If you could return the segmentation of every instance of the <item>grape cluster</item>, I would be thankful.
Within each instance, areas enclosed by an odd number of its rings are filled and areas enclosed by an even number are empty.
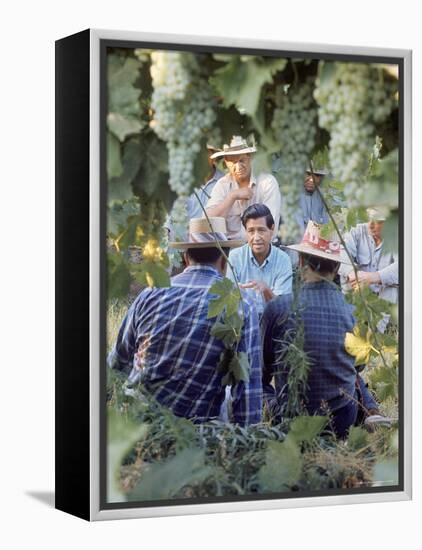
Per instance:
[[[319,125],[330,132],[329,155],[330,167],[334,177],[345,183],[345,194],[350,206],[357,206],[361,202],[365,192],[362,184],[368,170],[370,155],[375,138],[375,124],[380,123],[388,117],[394,106],[394,85],[389,81],[384,81],[382,74],[382,69],[363,63],[335,63],[333,72],[330,78],[318,79],[314,94],[315,98],[319,105]]]
[[[314,84],[313,79],[308,79],[305,83],[290,86],[286,92],[281,89],[277,95],[277,106],[274,112],[272,123],[274,136],[280,147],[280,153],[273,163],[273,169],[276,173],[282,197],[282,216],[281,237],[284,242],[291,242],[297,239],[299,235],[299,228],[296,218],[299,208],[299,201],[302,188],[304,172],[309,164],[309,158],[315,145],[316,134],[317,106],[313,98]]]
[[[206,80],[201,77],[199,63],[193,54],[189,53],[157,51],[151,54],[151,71],[153,90],[151,106],[154,112],[154,117],[149,124],[159,137],[166,142],[169,154],[170,187],[179,195],[188,195],[195,183],[193,174],[195,158],[201,147],[200,143],[203,136],[208,133],[215,121],[214,104],[211,90]]]

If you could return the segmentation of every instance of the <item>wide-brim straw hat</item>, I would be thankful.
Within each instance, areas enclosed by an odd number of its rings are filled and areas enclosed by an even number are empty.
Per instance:
[[[321,226],[313,221],[309,221],[304,235],[302,239],[301,243],[287,246],[287,248],[303,253],[319,257],[344,264],[352,265],[347,254],[339,241],[325,239],[321,238],[320,233]]]
[[[368,208],[367,209],[366,211],[368,216],[369,221],[376,221],[380,222],[382,221],[386,221],[386,220],[388,216],[388,208],[381,206],[376,206]]]
[[[255,153],[257,148],[253,145],[251,146],[240,136],[233,136],[230,145],[224,144],[223,149],[213,154],[210,158],[213,159],[221,157]]]
[[[192,218],[189,223],[189,228],[188,241],[183,241],[169,242],[168,246],[172,248],[184,249],[213,248],[234,248],[242,246],[246,243],[241,240],[229,240],[227,236],[226,220],[222,217],[209,217],[211,225],[206,218]]]
[[[328,171],[324,169],[313,169],[313,170],[309,167],[306,169],[306,173],[310,174],[314,174],[320,176],[324,176],[328,175]]]

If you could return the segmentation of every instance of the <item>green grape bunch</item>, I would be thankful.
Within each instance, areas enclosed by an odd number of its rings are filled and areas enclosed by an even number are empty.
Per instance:
[[[335,63],[333,67],[333,73],[330,78],[319,77],[317,81],[314,96],[319,106],[318,114],[319,118],[319,125],[330,132],[329,153],[330,168],[334,177],[345,184],[345,194],[350,206],[357,206],[361,203],[366,188],[362,185],[368,170],[370,153],[375,139],[376,131],[376,124],[383,122],[390,114],[395,104],[395,86],[389,81],[384,81],[382,69],[365,63]]]
[[[303,83],[298,83],[288,87],[287,92],[283,91],[283,87],[279,90],[277,103],[278,103],[273,115],[272,126],[274,137],[280,147],[280,154],[274,166],[278,165],[277,173],[282,199],[282,214],[283,224],[281,228],[281,237],[284,242],[292,242],[299,237],[299,227],[296,219],[299,206],[299,202],[303,181],[303,175],[315,144],[317,129],[317,106],[313,97],[314,85],[314,78],[309,78]]]
[[[151,54],[151,73],[153,88],[152,100],[151,105],[154,115],[150,125],[159,137],[166,142],[169,155],[169,185],[179,196],[188,195],[195,183],[194,178],[194,164],[196,155],[200,152],[202,138],[206,136],[215,122],[214,101],[211,90],[206,79],[201,76],[201,68],[197,59],[193,54],[188,53],[159,51]]]

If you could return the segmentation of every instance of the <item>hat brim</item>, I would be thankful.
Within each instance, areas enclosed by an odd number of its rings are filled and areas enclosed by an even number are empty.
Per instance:
[[[235,248],[243,246],[245,242],[241,240],[228,240],[226,241],[202,242],[198,243],[188,242],[169,242],[168,245],[170,248],[183,249],[183,250],[190,249],[215,248]]]
[[[344,251],[341,251],[340,254],[331,254],[314,248],[303,244],[299,244],[295,245],[288,245],[287,248],[294,250],[298,252],[304,253],[337,262],[349,265],[352,265],[347,255]]]
[[[311,174],[319,175],[320,176],[324,176],[328,175],[328,171],[320,170],[316,170],[310,171],[312,170],[308,169],[307,168],[306,173]]]
[[[221,157],[232,156],[244,154],[248,154],[255,153],[256,151],[256,147],[249,147],[247,148],[241,149],[234,151],[227,151],[221,150],[213,154],[210,158],[213,159]]]

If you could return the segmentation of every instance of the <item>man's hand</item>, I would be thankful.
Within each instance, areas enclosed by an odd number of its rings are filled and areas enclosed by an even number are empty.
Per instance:
[[[235,200],[250,200],[253,196],[253,190],[249,187],[244,187],[242,188],[236,189],[231,192],[234,199]]]
[[[241,288],[254,290],[262,295],[265,301],[266,302],[270,300],[274,297],[274,293],[272,291],[265,282],[257,280],[252,280],[245,283],[239,285]]]
[[[356,277],[355,272],[352,271],[348,276],[348,281],[351,285],[353,289],[357,288],[358,283],[363,286],[374,284],[380,284],[381,280],[379,272],[373,272],[357,271],[357,280]]]

